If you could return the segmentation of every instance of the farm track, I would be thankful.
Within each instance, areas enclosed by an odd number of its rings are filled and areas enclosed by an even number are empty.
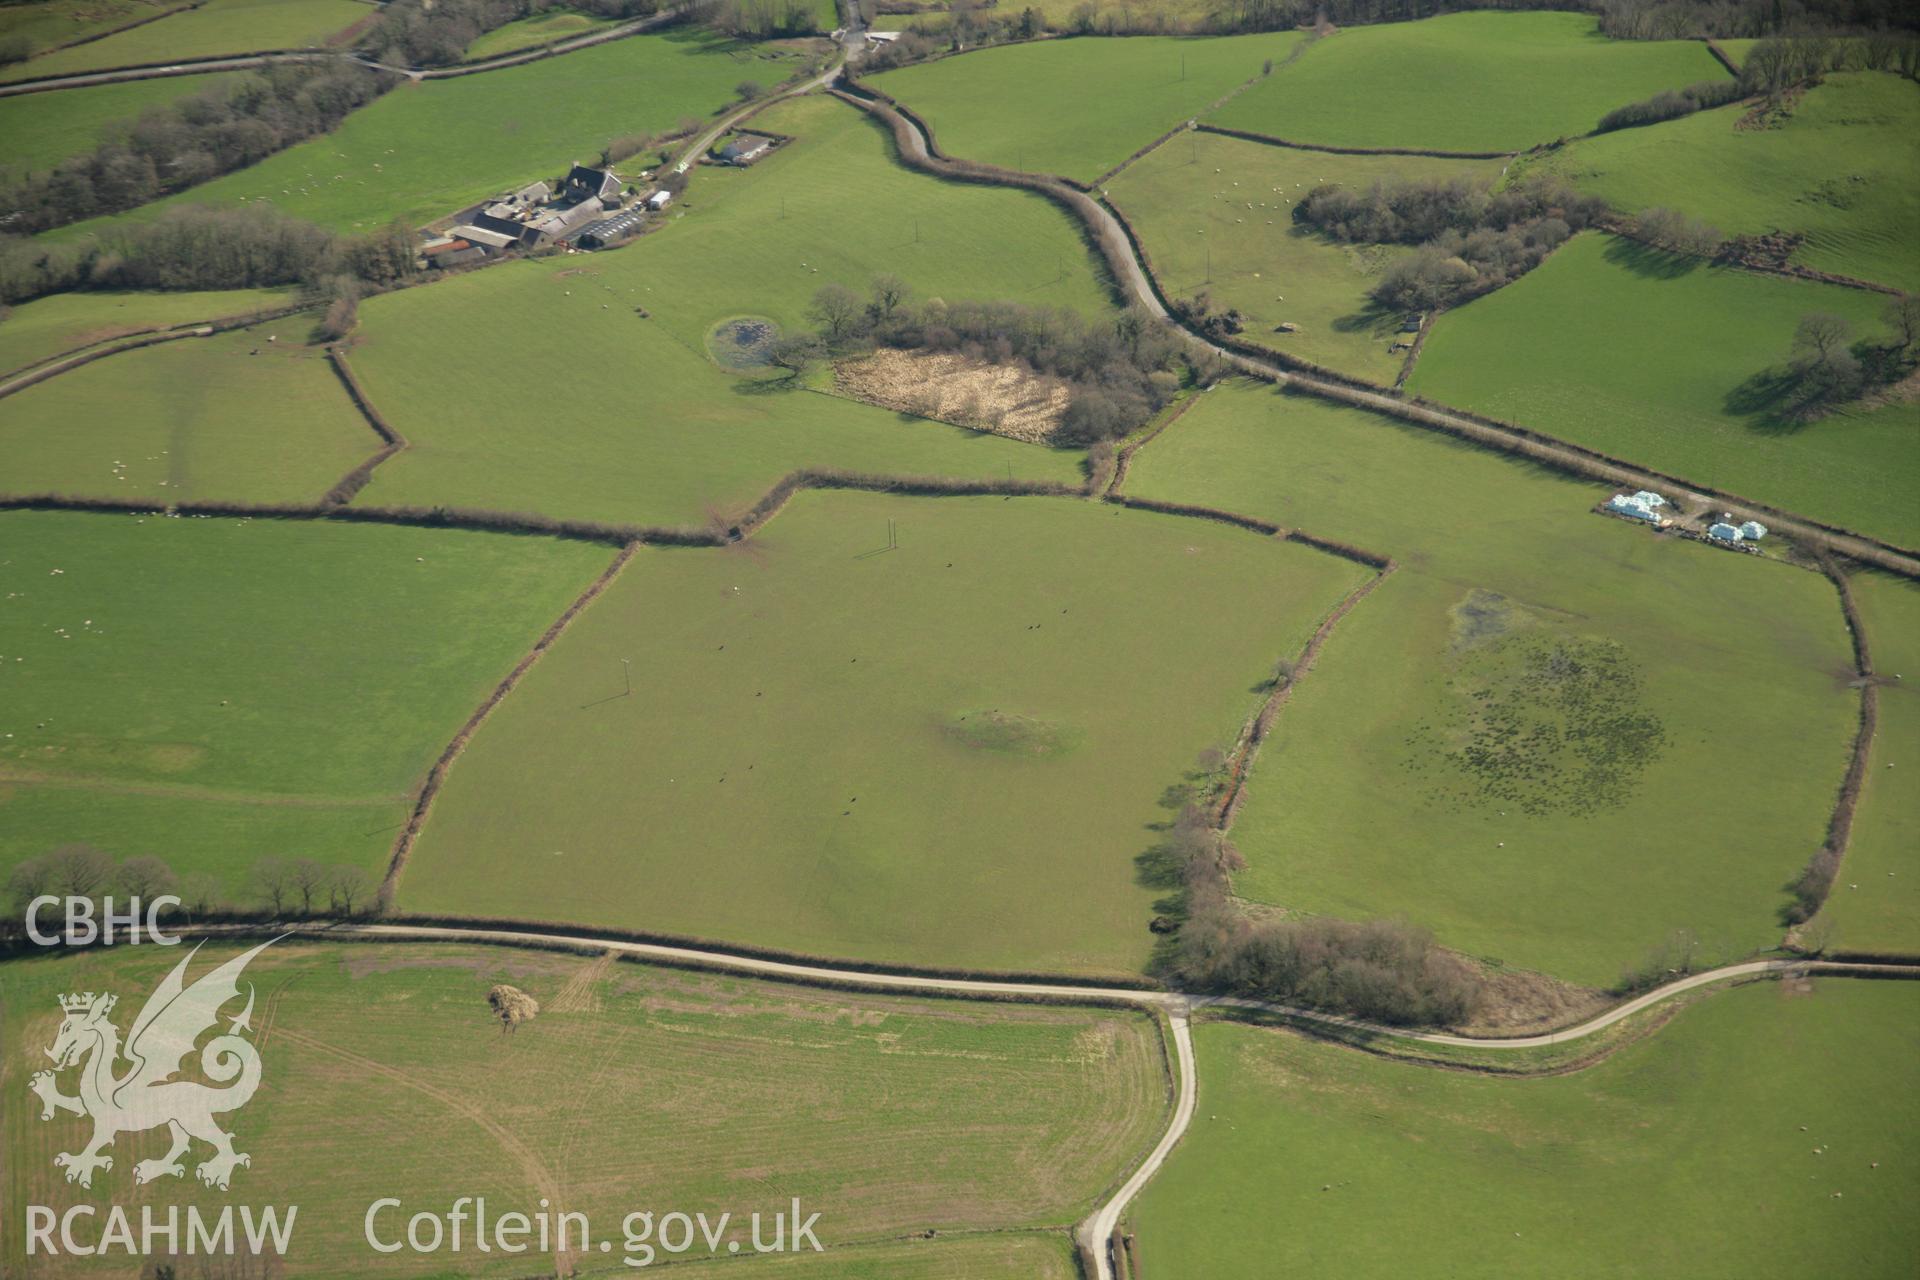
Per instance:
[[[1272,1002],[1169,991],[1075,985],[1068,981],[975,979],[833,967],[709,949],[577,935],[537,933],[477,924],[466,926],[389,924],[304,923],[274,927],[283,933],[315,940],[468,943],[620,956],[643,962],[816,986],[974,999],[1084,1004],[1125,1004],[1165,1015],[1178,1072],[1172,1114],[1166,1131],[1140,1166],[1076,1231],[1076,1239],[1094,1264],[1096,1280],[1115,1280],[1111,1245],[1120,1216],[1184,1136],[1193,1115],[1198,1081],[1189,1025],[1194,1012],[1209,1007],[1251,1010],[1303,1024],[1426,1045],[1494,1051],[1514,1051],[1557,1046],[1597,1034],[1636,1014],[1683,993],[1734,980],[1817,974],[1871,978],[1920,979],[1920,964],[1771,959],[1746,962],[1687,976],[1641,995],[1573,1027],[1540,1034],[1501,1038],[1414,1031]],[[206,937],[254,936],[267,931],[264,925],[208,925],[182,930]],[[312,1041],[315,1047],[339,1055],[333,1047]],[[426,1089],[409,1078],[401,1079],[410,1087]]]
[[[1079,218],[1107,260],[1126,299],[1182,333],[1190,344],[1210,352],[1235,370],[1257,379],[1368,409],[1476,443],[1513,452],[1581,477],[1627,488],[1680,489],[1682,499],[1732,512],[1738,520],[1755,519],[1814,547],[1911,578],[1920,578],[1920,554],[1661,472],[1637,466],[1524,428],[1436,404],[1403,398],[1384,389],[1321,372],[1303,373],[1276,357],[1214,342],[1176,320],[1130,227],[1109,206],[1057,179],[948,158],[938,151],[924,122],[876,91],[846,80],[835,96],[878,117],[892,129],[903,164],[951,180],[1038,191]]]

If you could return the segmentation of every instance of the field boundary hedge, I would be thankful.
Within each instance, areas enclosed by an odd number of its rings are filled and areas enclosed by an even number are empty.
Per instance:
[[[343,346],[336,344],[328,347],[326,352],[329,366],[345,390],[350,400],[383,444],[382,448],[333,485],[321,499],[321,506],[339,506],[348,503],[370,482],[374,470],[382,463],[409,446],[409,442],[389,424],[373,405],[348,364]]]
[[[36,51],[26,62],[46,55],[79,47],[180,14],[196,10],[204,6],[207,0],[191,0],[191,2],[164,10],[119,26],[77,38]]]
[[[543,633],[459,729],[429,769],[421,785],[408,818],[392,849],[387,871],[376,894],[377,909],[383,911],[391,906],[411,850],[452,764],[491,713],[586,607],[607,589],[634,556],[641,543],[631,540],[617,552],[612,562],[584,589]]]
[[[1893,296],[1903,296],[1903,291],[1894,287],[1860,278],[1829,272],[1791,263],[1776,265],[1752,262],[1737,258],[1689,254],[1655,242],[1641,235],[1633,218],[1615,216],[1602,219],[1595,225],[1601,231],[1657,250],[1675,257],[1694,258],[1722,267],[1751,273],[1801,281],[1811,281]]]
[[[0,398],[24,387],[10,386],[14,380],[54,363],[130,338],[162,334],[178,336],[196,336],[189,331],[205,328],[216,334],[314,309],[313,303],[295,303],[282,307],[264,309],[205,320],[146,327],[115,334],[59,351],[32,361],[0,375]]]
[[[1364,147],[1306,143],[1260,132],[1219,125],[1201,121],[1193,126],[1197,131],[1217,134],[1251,142],[1297,150],[1356,156],[1409,156],[1446,159],[1477,160],[1509,159],[1531,151],[1554,150],[1560,145],[1557,141],[1514,150],[1470,152],[1424,148]]]
[[[105,347],[96,347],[65,358],[55,358],[53,363],[40,366],[0,384],[0,400],[45,382],[63,373],[69,372],[113,355],[194,337],[212,337],[217,330],[207,325],[186,328],[150,331]]]
[[[1817,892],[1817,901],[1805,890],[1800,894],[1808,919],[1816,918],[1824,907],[1850,847],[1852,829],[1878,728],[1878,687],[1868,634],[1845,570],[1831,555],[1819,551],[1815,556],[1821,571],[1835,587],[1848,630],[1859,687],[1858,725],[1848,766],[1836,795],[1823,846],[1809,862],[1808,873],[1815,879],[1801,882]]]
[[[1708,52],[1732,75],[1737,79],[1741,76],[1742,72],[1741,68],[1712,36],[1703,36],[1699,38],[1704,44]]]

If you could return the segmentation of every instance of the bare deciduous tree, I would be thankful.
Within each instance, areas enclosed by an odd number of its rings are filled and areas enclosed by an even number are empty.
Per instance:
[[[283,914],[288,897],[293,887],[293,869],[285,859],[277,856],[270,856],[257,861],[252,869],[252,881],[275,917]]]

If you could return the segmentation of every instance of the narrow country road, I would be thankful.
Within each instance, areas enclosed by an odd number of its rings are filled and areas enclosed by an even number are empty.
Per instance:
[[[1071,983],[950,978],[801,963],[692,947],[488,927],[334,923],[292,923],[282,926],[286,934],[307,937],[480,944],[618,954],[672,966],[713,970],[814,985],[990,999],[1125,1003],[1167,1015],[1177,1076],[1169,1127],[1141,1165],[1075,1232],[1097,1261],[1097,1280],[1115,1280],[1109,1242],[1123,1211],[1161,1166],[1189,1127],[1197,1100],[1197,1072],[1190,1034],[1190,1011],[1212,1006],[1253,1010],[1303,1021],[1426,1044],[1514,1051],[1561,1044],[1593,1035],[1663,1000],[1715,983],[1774,973],[1811,973],[1920,979],[1920,965],[1777,959],[1746,962],[1692,975],[1655,989],[1576,1026],[1544,1034],[1499,1039],[1414,1031],[1272,1002],[1147,989],[1075,985]],[[181,931],[198,936],[259,935],[264,926],[200,926]]]

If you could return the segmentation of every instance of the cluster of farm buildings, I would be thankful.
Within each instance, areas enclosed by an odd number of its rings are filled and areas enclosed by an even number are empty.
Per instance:
[[[1657,528],[1667,528],[1675,523],[1663,510],[1668,507],[1667,500],[1657,492],[1642,490],[1631,494],[1617,493],[1605,504],[1605,510],[1611,514],[1648,523]],[[1735,525],[1730,515],[1707,526],[1706,536],[1709,540],[1730,545],[1758,542],[1767,535],[1768,529],[1758,521],[1748,520]]]
[[[427,265],[446,268],[522,250],[554,246],[595,250],[617,244],[639,233],[650,214],[659,214],[673,202],[673,186],[650,184],[645,193],[610,170],[573,163],[557,185],[542,180],[463,212],[445,233],[431,238],[421,247]],[[776,139],[753,134],[740,134],[729,139],[712,157],[716,163],[745,167],[760,159],[776,145]]]

